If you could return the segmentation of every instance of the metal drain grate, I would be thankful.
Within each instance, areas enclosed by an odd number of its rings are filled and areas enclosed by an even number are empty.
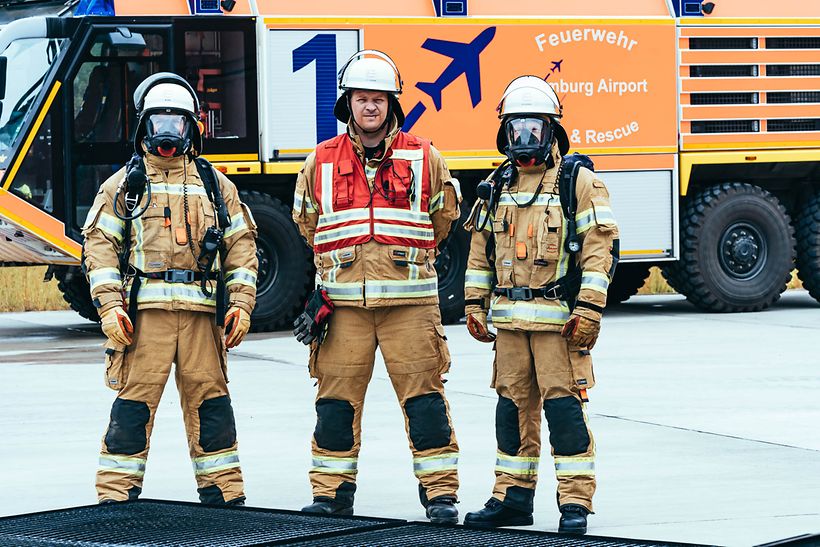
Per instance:
[[[600,547],[666,546],[673,547],[694,545],[687,544],[589,536],[570,536],[553,533],[503,529],[487,530],[460,526],[456,527],[416,523],[408,523],[407,525],[388,529],[357,532],[347,535],[290,544],[317,547],[356,547],[366,545],[377,545],[381,547],[417,547],[421,545],[428,547],[529,547],[533,546],[554,547]]]
[[[353,517],[327,517],[307,515],[297,512],[242,508],[211,507],[187,503],[147,500],[135,502],[118,503],[2,518],[0,522],[0,546],[73,546],[82,547],[123,545],[161,547],[195,546],[206,547],[244,547],[254,545],[304,540],[321,535],[399,525],[404,521]]]

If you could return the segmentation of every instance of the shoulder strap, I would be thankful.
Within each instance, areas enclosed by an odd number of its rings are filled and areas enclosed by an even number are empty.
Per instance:
[[[216,206],[219,227],[224,230],[229,227],[231,223],[230,219],[213,166],[205,158],[197,157],[194,160],[196,167],[210,201]]]

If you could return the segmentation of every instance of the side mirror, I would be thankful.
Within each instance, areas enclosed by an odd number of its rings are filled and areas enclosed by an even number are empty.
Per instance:
[[[4,56],[0,56],[0,100],[3,100],[5,98],[6,84],[7,62],[7,58]]]

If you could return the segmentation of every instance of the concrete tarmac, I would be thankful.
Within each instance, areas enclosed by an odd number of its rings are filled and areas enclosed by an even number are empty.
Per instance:
[[[747,314],[702,314],[679,296],[640,296],[606,313],[601,338],[593,353],[597,385],[590,393],[589,416],[598,447],[595,515],[590,516],[589,534],[723,545],[752,545],[807,533],[820,533],[820,356],[820,307],[805,291],[790,291],[769,311]],[[99,446],[115,393],[104,386],[100,329],[71,312],[0,313],[0,516],[90,504],[96,501],[93,484]],[[309,442],[314,426],[314,382],[307,376],[307,349],[285,332],[254,334],[229,354],[229,373],[249,505],[296,510],[311,500],[307,474],[310,465]],[[490,346],[473,341],[463,324],[446,327],[453,359],[447,390],[460,447],[460,513],[480,509],[491,493],[495,455],[494,418],[496,396],[489,386],[492,364]],[[423,520],[400,409],[380,359],[366,401],[355,511],[360,515]],[[175,385],[171,381],[159,406],[142,497],[191,501],[197,500]],[[556,531],[558,518],[549,454],[542,460],[534,529]]]

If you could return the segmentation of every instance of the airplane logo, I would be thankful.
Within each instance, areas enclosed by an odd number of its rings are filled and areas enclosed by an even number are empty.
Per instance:
[[[432,82],[418,82],[416,87],[431,98],[437,111],[442,109],[442,91],[463,74],[466,76],[471,102],[474,109],[481,101],[480,55],[493,39],[496,32],[496,27],[488,27],[469,43],[465,43],[429,38],[420,47],[453,59],[436,80]],[[408,114],[403,129],[408,132],[427,108],[422,102],[418,102]]]
[[[549,72],[545,77],[544,80],[545,80],[549,79],[550,75],[551,75],[556,72],[561,72],[561,65],[563,61],[563,59],[562,59],[558,61],[551,61],[552,65],[553,65]]]

